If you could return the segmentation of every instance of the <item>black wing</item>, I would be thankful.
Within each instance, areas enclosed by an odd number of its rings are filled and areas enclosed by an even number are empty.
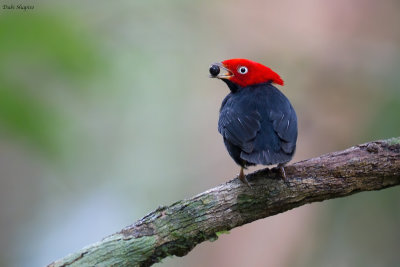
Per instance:
[[[223,137],[228,141],[234,145],[239,147],[243,151],[247,153],[251,153],[254,148],[254,141],[256,137],[257,133],[261,127],[261,116],[258,111],[252,110],[254,111],[241,112],[242,109],[233,108],[229,103],[227,105],[225,100],[221,108],[219,120],[218,125],[218,130]]]
[[[285,153],[290,154],[294,152],[296,146],[297,136],[297,119],[296,114],[292,106],[288,102],[288,108],[283,110],[275,111],[277,110],[271,110],[269,116],[270,119],[273,123],[273,128],[281,140],[281,148]]]
[[[245,151],[241,152],[240,157],[248,162],[256,164],[270,165],[278,163],[284,163],[290,161],[295,151],[297,138],[297,119],[295,111],[287,98],[277,89],[271,85],[270,86],[261,97],[258,98],[258,109],[263,119],[261,122],[261,130],[257,135],[254,143],[255,149],[250,153]]]

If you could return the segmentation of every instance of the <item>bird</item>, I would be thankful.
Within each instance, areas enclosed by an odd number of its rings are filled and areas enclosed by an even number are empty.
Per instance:
[[[241,167],[238,177],[241,181],[251,187],[244,174],[244,170],[249,166],[260,165],[277,165],[283,179],[287,180],[284,167],[293,157],[295,152],[298,133],[297,116],[295,110],[288,99],[275,85],[283,86],[284,82],[278,74],[268,67],[260,63],[242,58],[234,58],[211,64],[209,71],[211,78],[217,78],[226,83],[231,92],[223,100],[219,111],[218,130],[222,137],[227,150],[232,159]]]

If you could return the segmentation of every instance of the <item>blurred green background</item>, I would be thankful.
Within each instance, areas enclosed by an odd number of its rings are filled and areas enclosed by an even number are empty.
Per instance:
[[[0,266],[42,266],[115,232],[159,206],[196,194],[234,177],[238,169],[225,150],[217,125],[219,105],[228,91],[225,84],[208,78],[209,63],[236,57],[253,59],[269,66],[283,77],[286,85],[281,88],[296,108],[299,120],[299,135],[296,161],[371,140],[400,136],[400,90],[400,3],[396,1],[286,1],[144,1],[34,1],[35,9],[27,12],[0,9]],[[235,229],[215,242],[204,242],[183,258],[167,258],[159,266],[400,266],[400,187],[378,192],[361,193],[346,198],[309,205]]]

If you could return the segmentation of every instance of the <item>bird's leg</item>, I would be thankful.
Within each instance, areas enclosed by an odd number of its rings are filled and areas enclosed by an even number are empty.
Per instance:
[[[277,167],[279,168],[279,170],[280,174],[283,179],[283,180],[287,181],[286,172],[285,174],[284,166],[287,164],[285,163],[279,163]]]
[[[245,168],[241,167],[240,172],[238,176],[239,179],[244,183],[251,188],[252,188],[248,181],[247,180],[244,174],[244,169]]]

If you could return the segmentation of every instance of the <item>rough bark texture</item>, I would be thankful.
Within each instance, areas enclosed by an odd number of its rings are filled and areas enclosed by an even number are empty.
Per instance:
[[[314,158],[298,162],[285,167],[287,180],[282,180],[279,176],[279,172],[275,169],[270,170],[266,169],[255,172],[246,176],[252,187],[252,189],[235,179],[186,200],[179,201],[169,206],[161,207],[129,226],[97,243],[82,249],[82,250],[50,264],[50,266],[149,266],[170,255],[184,256],[198,244],[206,240],[216,240],[220,234],[231,229],[256,220],[277,214],[308,203],[345,196],[363,191],[378,190],[400,184],[400,138],[372,142],[353,147],[343,151],[331,153]]]

